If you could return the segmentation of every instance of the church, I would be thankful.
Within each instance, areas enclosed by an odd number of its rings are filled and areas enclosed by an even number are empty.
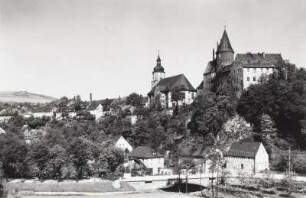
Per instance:
[[[196,96],[196,90],[189,81],[184,74],[174,75],[176,76],[165,77],[165,71],[161,63],[159,54],[157,58],[157,63],[153,70],[152,75],[153,78],[151,84],[151,90],[148,94],[149,103],[159,97],[160,102],[162,107],[167,109],[176,107],[174,106],[179,106],[191,104]]]
[[[206,69],[203,76],[203,80],[201,84],[197,87],[199,93],[206,90],[212,90],[218,86],[224,84],[231,84],[236,93],[237,97],[240,97],[242,91],[248,88],[251,84],[255,84],[260,82],[270,75],[274,73],[278,73],[285,68],[286,62],[282,57],[281,54],[267,53],[251,53],[237,54],[235,58],[235,53],[229,39],[226,29],[225,29],[219,44],[217,43],[216,54],[213,48],[213,59],[208,62]]]

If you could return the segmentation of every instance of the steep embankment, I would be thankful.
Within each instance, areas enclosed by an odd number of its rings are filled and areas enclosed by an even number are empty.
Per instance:
[[[44,95],[31,93],[24,91],[15,92],[9,91],[0,91],[0,102],[15,103],[26,103],[24,102],[33,103],[47,103],[56,100],[56,98]]]

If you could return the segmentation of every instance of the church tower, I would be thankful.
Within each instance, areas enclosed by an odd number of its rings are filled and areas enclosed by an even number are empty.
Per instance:
[[[152,73],[153,75],[153,79],[151,84],[152,88],[157,84],[160,80],[165,78],[165,74],[164,69],[161,64],[161,60],[159,55],[158,53],[157,63]]]
[[[232,47],[226,31],[226,28],[223,33],[223,35],[221,39],[220,44],[217,44],[217,46],[216,57],[218,70],[224,66],[226,66],[232,64],[234,60],[234,51]]]

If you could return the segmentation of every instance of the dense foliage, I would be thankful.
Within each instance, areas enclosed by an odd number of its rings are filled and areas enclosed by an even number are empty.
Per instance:
[[[306,71],[303,69],[295,69],[294,67],[289,70],[287,78],[282,78],[278,76],[271,77],[267,82],[255,85],[251,85],[246,91],[244,91],[239,101],[237,109],[238,113],[254,125],[254,131],[260,135],[266,132],[262,129],[263,125],[262,116],[265,114],[269,115],[274,123],[277,130],[277,135],[278,135],[286,140],[295,147],[305,149],[306,137]]]
[[[127,98],[118,100],[105,100],[104,110],[115,109],[117,113],[107,115],[97,121],[86,109],[87,102],[82,102],[78,96],[74,101],[64,97],[52,104],[48,104],[47,109],[54,107],[61,114],[61,118],[25,118],[17,114],[28,109],[46,108],[38,105],[23,104],[17,105],[1,104],[0,109],[4,114],[13,112],[12,117],[9,121],[0,124],[6,133],[0,135],[0,159],[5,177],[15,178],[20,177],[32,177],[61,179],[68,178],[81,178],[94,176],[105,177],[118,176],[122,174],[125,153],[113,147],[112,143],[115,138],[121,135],[127,139],[133,147],[144,145],[151,147],[162,153],[170,150],[171,156],[167,161],[167,165],[177,168],[179,147],[201,144],[213,146],[212,158],[220,159],[219,151],[225,151],[232,142],[249,138],[262,141],[271,155],[271,163],[276,170],[285,170],[288,164],[286,160],[288,156],[284,149],[288,149],[290,144],[295,149],[306,150],[306,71],[288,64],[287,72],[282,75],[275,75],[259,84],[253,85],[243,92],[239,101],[230,86],[224,84],[216,88],[215,92],[205,92],[197,97],[193,104],[176,107],[172,110],[166,110],[162,108],[157,96],[148,107],[144,107],[145,100],[141,95],[134,93],[130,94]],[[306,172],[304,153],[295,151],[295,156],[292,161],[294,169],[301,172]],[[71,111],[75,111],[77,116],[73,118],[68,116]],[[130,121],[134,115],[137,119],[136,124]],[[180,99],[181,95],[175,95],[174,100]]]

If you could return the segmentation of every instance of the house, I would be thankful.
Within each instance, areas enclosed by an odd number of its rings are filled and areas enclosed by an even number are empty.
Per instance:
[[[151,175],[155,175],[160,174],[160,170],[164,168],[164,156],[153,149],[149,147],[145,146],[137,146],[133,151],[129,153],[129,166],[131,170],[132,175],[144,175],[146,174]]]
[[[104,112],[103,106],[102,103],[103,105],[102,101],[93,101],[88,105],[87,110],[87,112],[88,110],[90,114],[94,116],[96,120],[97,120],[104,116],[105,113]]]
[[[251,84],[255,84],[263,81],[270,75],[274,73],[279,74],[280,72],[285,70],[286,61],[282,58],[281,54],[269,53],[253,53],[237,54],[236,57],[228,36],[227,32],[225,29],[219,44],[217,44],[217,49],[216,54],[213,48],[213,55],[212,60],[208,62],[205,71],[203,75],[203,80],[197,89],[198,93],[206,90],[210,90],[214,89],[218,86],[224,84],[230,84],[235,91],[238,97],[240,97],[242,91],[248,88]]]
[[[119,136],[119,137],[114,138],[113,145],[115,148],[118,148],[126,152],[126,153],[130,153],[133,149],[133,148],[129,143],[123,136]]]
[[[7,133],[5,131],[5,130],[0,127],[0,135],[3,134]]]
[[[203,173],[203,174],[212,172],[211,171],[212,165],[212,160],[211,162],[210,156],[213,152],[213,148],[211,146],[198,145],[194,146],[184,147],[180,150],[180,161],[181,165],[185,161],[191,160],[191,161],[194,166],[189,172],[196,173]]]
[[[148,104],[154,101],[158,96],[162,107],[167,109],[172,108],[178,105],[179,106],[186,104],[191,104],[196,96],[196,91],[184,74],[177,75],[175,76],[165,77],[165,73],[164,69],[161,64],[161,60],[158,54],[157,64],[154,68],[153,73],[153,79],[151,83],[151,90],[148,94]]]
[[[54,110],[52,106],[39,106],[35,107],[32,111],[32,116],[35,118],[49,117],[50,118],[54,116]]]
[[[237,142],[232,144],[227,153],[225,153],[225,159],[224,170],[234,174],[245,173],[254,174],[262,171],[269,170],[269,158],[268,154],[266,150],[261,142]]]

